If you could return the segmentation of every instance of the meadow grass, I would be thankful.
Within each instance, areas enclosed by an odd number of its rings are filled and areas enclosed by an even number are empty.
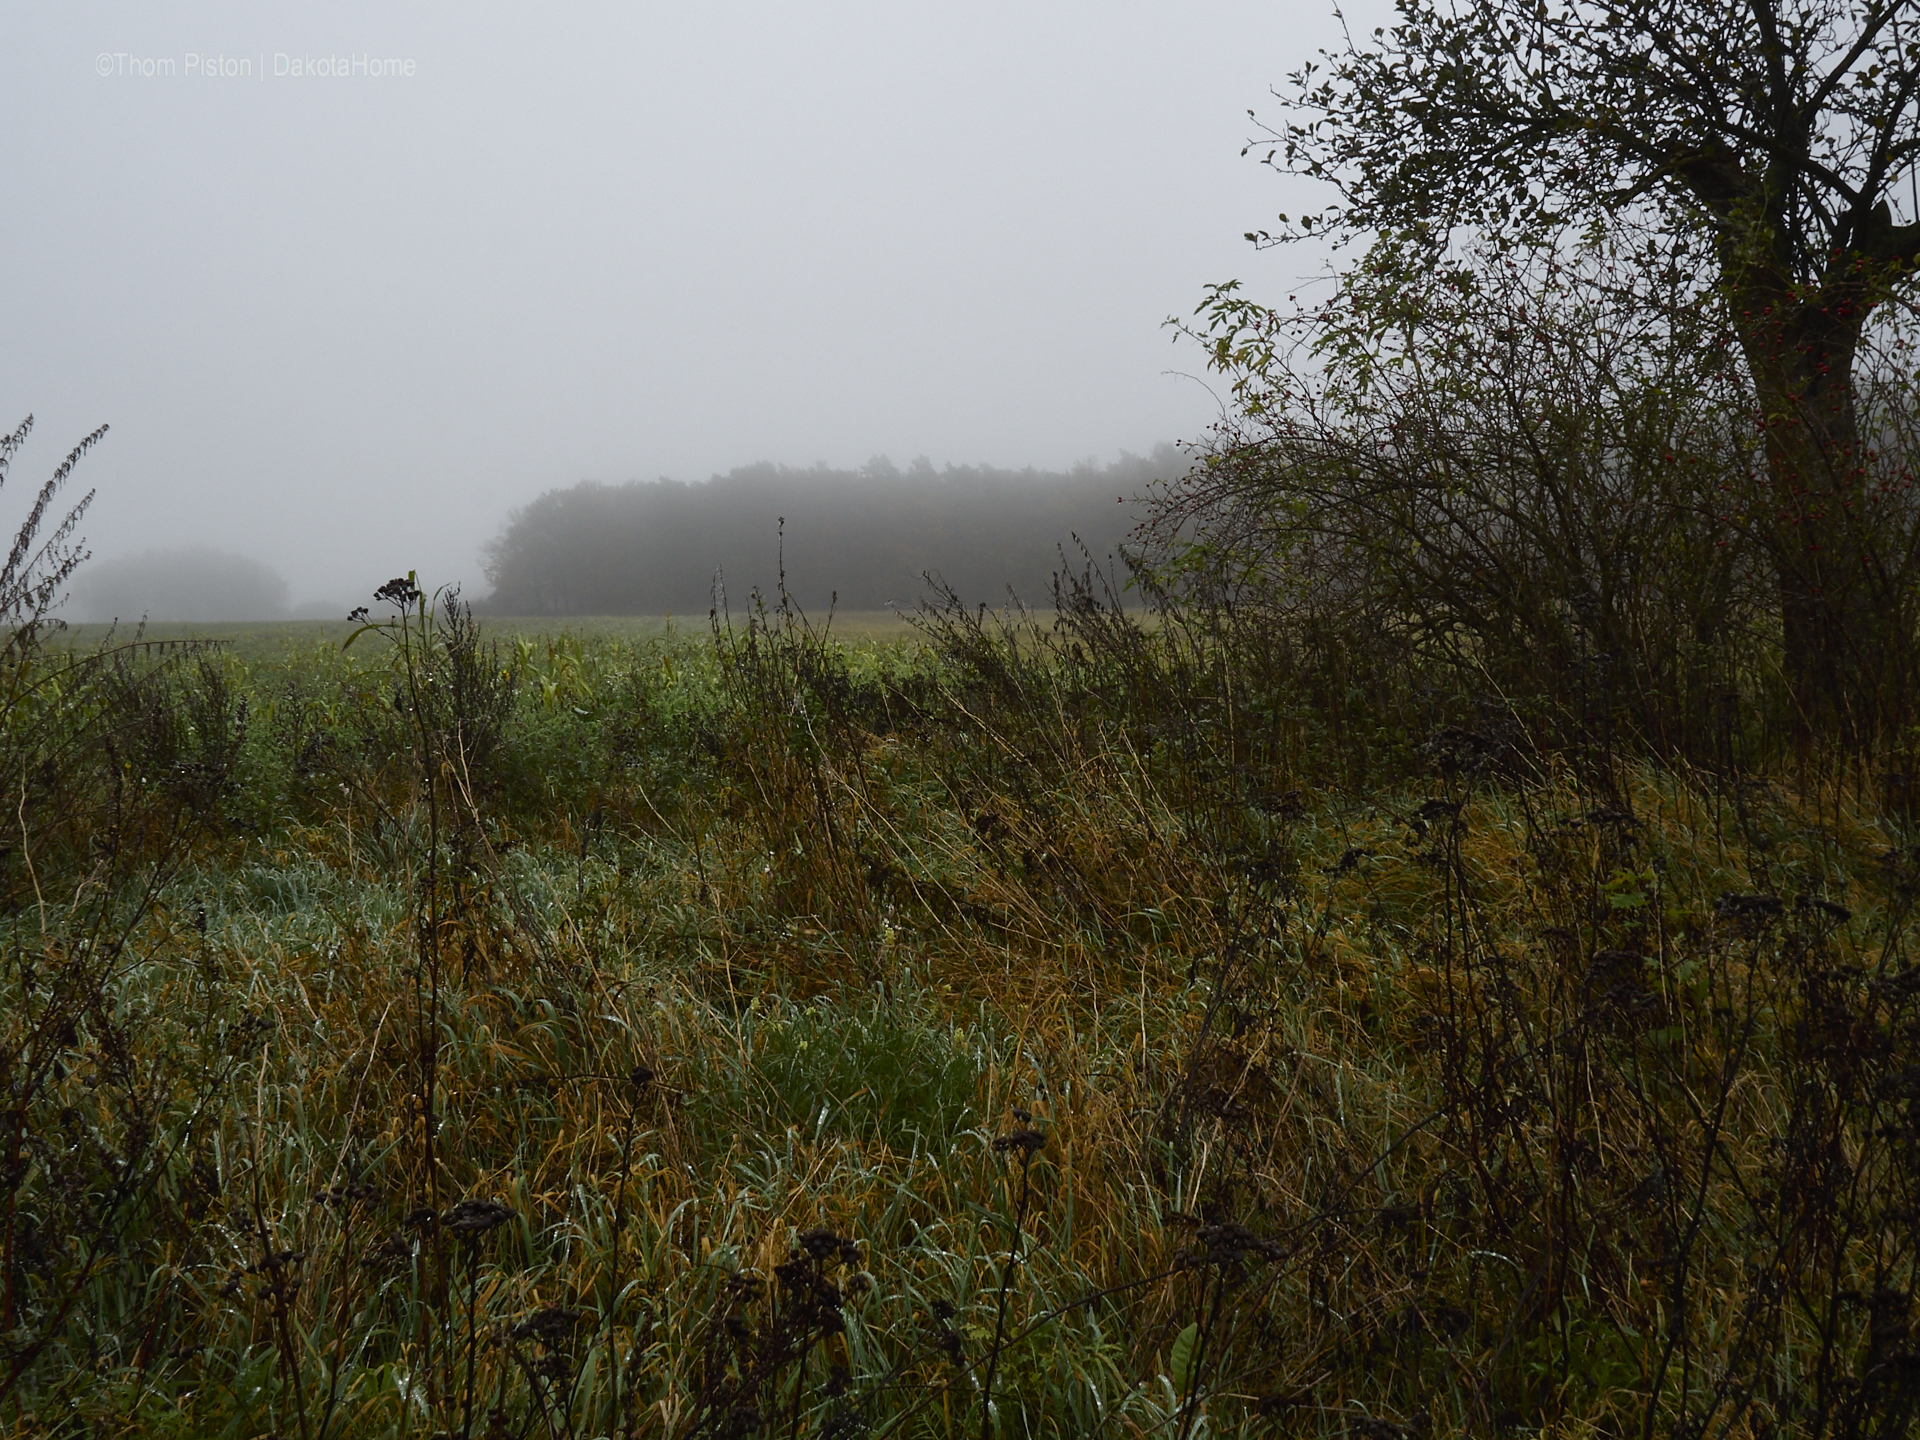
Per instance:
[[[339,646],[357,627],[343,616],[338,620],[172,622],[74,623],[58,633],[57,642],[83,653],[114,641],[129,641],[136,635],[154,642],[212,641],[244,660],[273,662],[317,645]],[[647,616],[485,617],[489,632],[499,637],[539,641],[566,636],[584,642],[628,642],[665,637],[696,638],[707,634],[710,622],[705,614]],[[830,616],[832,634],[853,642],[911,640],[916,634],[904,613],[892,611],[840,611]]]
[[[965,1435],[1893,1434],[1910,1419],[1920,1365],[1910,1336],[1920,1121],[1906,920],[1920,877],[1900,829],[1852,793],[1542,749],[1478,772],[1447,766],[1354,792],[1287,737],[1284,699],[1226,705],[1162,631],[1065,632],[949,615],[910,644],[844,644],[778,613],[725,632],[480,626],[406,595],[402,617],[341,652],[342,626],[248,630],[154,669],[129,714],[195,716],[164,752],[129,720],[57,814],[27,767],[6,872],[5,1422],[17,1433],[281,1436]]]

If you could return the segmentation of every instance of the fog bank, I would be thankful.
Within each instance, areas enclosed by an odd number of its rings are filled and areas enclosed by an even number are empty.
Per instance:
[[[74,574],[69,602],[59,611],[64,618],[84,623],[135,622],[143,618],[166,622],[225,622],[290,618],[288,583],[274,568],[253,559],[205,546],[190,546],[87,561]]]

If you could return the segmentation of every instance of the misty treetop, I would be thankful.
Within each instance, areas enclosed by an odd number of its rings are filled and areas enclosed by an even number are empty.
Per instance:
[[[1124,541],[1139,517],[1134,501],[1157,479],[1186,468],[1179,451],[1165,444],[1150,454],[1061,472],[949,466],[938,471],[922,460],[903,471],[882,457],[855,471],[758,464],[692,484],[666,480],[609,485],[590,481],[549,491],[515,513],[486,550],[486,575],[494,588],[485,608],[502,615],[703,613],[720,593],[738,610],[756,587],[771,596],[782,578],[798,604],[813,608],[875,609],[916,603],[932,573],[968,603],[1003,604],[1011,592],[1030,604],[1049,601],[1063,546],[1080,566],[1078,541],[1101,563]]]

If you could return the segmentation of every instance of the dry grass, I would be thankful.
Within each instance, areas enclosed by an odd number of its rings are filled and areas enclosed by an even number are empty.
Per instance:
[[[695,644],[562,641],[488,650],[419,610],[376,656],[232,669],[256,717],[223,824],[201,829],[132,924],[124,956],[22,1125],[43,1137],[12,1183],[17,1217],[69,1183],[98,1199],[112,1165],[78,1166],[82,1149],[127,1159],[137,1191],[103,1223],[112,1254],[80,1268],[85,1237],[35,1234],[40,1271],[19,1271],[14,1353],[47,1337],[0,1411],[19,1434],[821,1435],[1584,1434],[1898,1434],[1911,1410],[1915,1144],[1907,1055],[1916,1027],[1904,936],[1914,877],[1902,840],[1852,799],[1615,764],[1611,791],[1550,760],[1496,785],[1441,778],[1365,799],[1320,790],[1226,734],[1195,745],[1055,654],[968,650],[937,631],[923,650],[847,652],[781,623]],[[84,904],[51,903],[46,930],[15,885],[5,983],[55,965]],[[31,1052],[32,1001],[10,1013],[7,1055]],[[504,730],[480,767],[486,706],[510,691]]]

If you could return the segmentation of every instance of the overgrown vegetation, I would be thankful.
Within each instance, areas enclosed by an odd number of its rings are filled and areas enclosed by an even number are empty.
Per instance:
[[[1401,696],[1429,687],[1490,694],[1556,732],[1617,730],[1648,752],[1717,765],[1732,744],[1815,763],[1844,754],[1885,774],[1910,772],[1920,685],[1914,597],[1920,593],[1920,515],[1912,469],[1915,405],[1912,328],[1892,321],[1873,330],[1852,394],[1871,446],[1855,458],[1847,512],[1874,556],[1849,583],[1873,612],[1880,637],[1847,684],[1824,682],[1815,705],[1789,659],[1759,410],[1733,335],[1684,276],[1635,273],[1607,247],[1566,245],[1524,255],[1479,253],[1413,278],[1395,263],[1357,267],[1325,303],[1281,313],[1218,285],[1192,327],[1237,398],[1188,471],[1157,487],[1151,506],[1148,586],[1164,599],[1283,630],[1321,670],[1369,667]]]
[[[1920,854],[1912,828],[1920,519],[1913,497],[1909,337],[1889,312],[1918,233],[1876,212],[1914,86],[1887,8],[1756,9],[1691,83],[1706,145],[1639,156],[1624,198],[1585,171],[1496,165],[1479,248],[1443,257],[1391,124],[1440,101],[1555,100],[1560,76],[1651,86],[1661,124],[1710,6],[1670,33],[1653,11],[1442,15],[1409,1],[1403,25],[1303,97],[1356,127],[1285,130],[1289,163],[1341,182],[1388,240],[1339,282],[1332,305],[1285,317],[1216,286],[1196,326],[1234,401],[1192,473],[1171,478],[1119,577],[1084,547],[1049,616],[985,610],[949,574],[911,646],[845,646],[780,588],[687,638],[494,640],[455,594],[389,581],[351,639],[252,663],[205,647],[52,648],[39,625],[76,552],[31,549],[47,488],[0,583],[7,619],[0,806],[0,1083],[0,1421],[19,1434],[511,1437],[1485,1435],[1900,1437],[1920,1413],[1920,979],[1911,936]],[[1620,205],[1601,220],[1715,216],[1724,294],[1669,265],[1693,232],[1569,231],[1554,186]],[[1847,33],[1833,76],[1882,58],[1894,80],[1817,86],[1799,133],[1755,141],[1705,99],[1791,97]],[[1466,206],[1529,117],[1476,112],[1439,196]],[[1754,212],[1735,196],[1744,160],[1787,174],[1774,219],[1799,226],[1764,276]],[[519,519],[494,559],[551,529],[535,580],[584,555],[559,499]],[[1619,106],[1541,134],[1588,160],[1638,133]],[[1872,171],[1845,217],[1817,197],[1828,160]],[[1721,303],[1776,281],[1792,313],[1748,324]],[[569,497],[596,524],[606,493]]]
[[[1484,691],[1553,732],[1628,733],[1636,749],[1716,766],[1740,744],[1805,765],[1854,765],[1905,787],[1920,719],[1920,510],[1915,494],[1914,258],[1920,247],[1911,98],[1920,86],[1910,4],[1790,0],[1541,6],[1497,0],[1461,7],[1400,0],[1395,24],[1356,34],[1290,78],[1282,118],[1248,147],[1277,169],[1323,183],[1327,208],[1247,236],[1261,246],[1314,233],[1364,250],[1308,303],[1281,309],[1216,284],[1186,326],[1233,397],[1189,473],[1165,477],[1150,513],[1150,586],[1164,596],[1284,629],[1327,689],[1356,668],[1391,678],[1387,691]],[[1766,733],[1736,735],[1736,714]]]
[[[19,1433],[365,1435],[1896,1434],[1914,1404],[1915,1004],[1907,921],[1919,881],[1904,832],[1852,790],[1772,781],[1736,754],[1720,769],[1654,768],[1596,736],[1569,745],[1473,699],[1430,696],[1372,720],[1301,690],[1286,646],[1190,608],[1149,626],[1115,608],[1091,572],[1047,624],[952,606],[925,612],[919,646],[847,648],[785,603],[679,641],[492,644],[457,600],[394,581],[355,641],[246,667],[231,655],[20,651],[14,688],[68,709],[7,712],[8,773],[24,776],[5,851],[7,1333],[0,1414]]]

